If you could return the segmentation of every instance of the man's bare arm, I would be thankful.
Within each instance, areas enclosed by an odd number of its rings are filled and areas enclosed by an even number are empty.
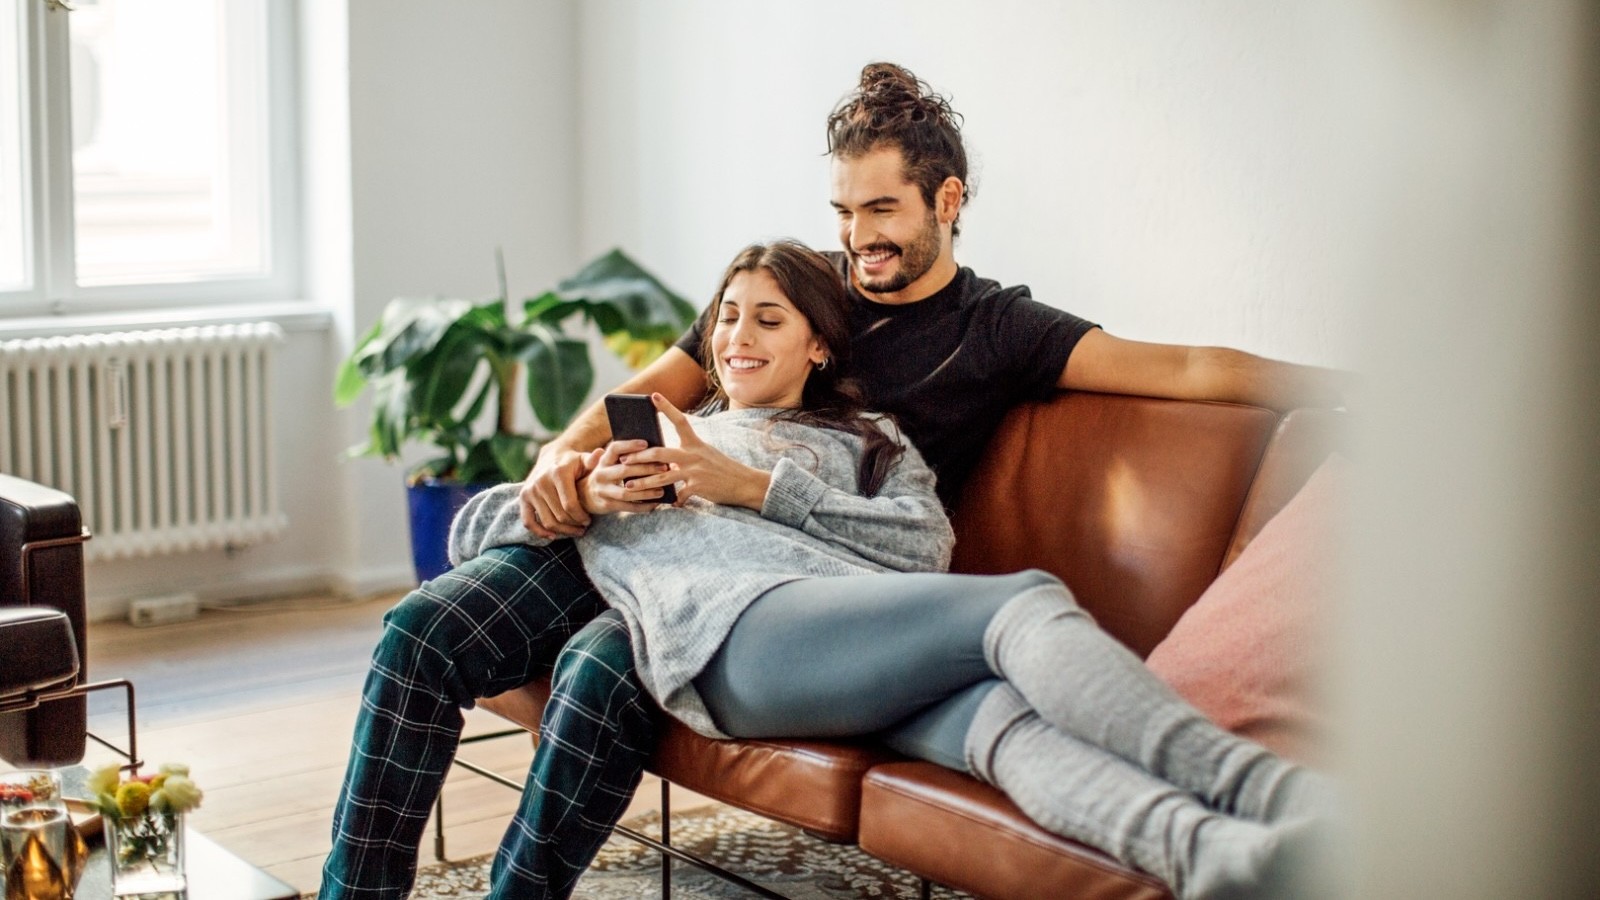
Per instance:
[[[1227,348],[1172,345],[1124,340],[1095,329],[1082,336],[1057,382],[1061,388],[1177,399],[1222,401],[1255,405],[1282,411],[1300,407],[1332,407],[1344,405],[1355,387],[1355,376],[1350,372],[1278,361]]]
[[[609,423],[603,404],[597,402],[581,412],[564,431],[541,448],[534,466],[521,488],[522,521],[530,532],[545,538],[580,535],[591,521],[582,501],[577,481],[586,475],[585,457],[588,451],[605,445],[611,438]],[[674,346],[650,365],[617,388],[618,393],[661,393],[680,408],[694,408],[704,396],[707,387],[704,370],[686,353]]]

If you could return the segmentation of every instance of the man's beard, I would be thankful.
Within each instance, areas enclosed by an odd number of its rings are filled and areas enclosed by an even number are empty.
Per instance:
[[[903,247],[890,242],[879,242],[852,254],[858,260],[861,253],[883,250],[894,252],[898,258],[898,265],[893,275],[871,282],[857,270],[857,278],[861,289],[873,293],[895,293],[903,290],[931,269],[937,261],[941,247],[941,236],[934,211],[929,210],[923,231],[911,242]]]

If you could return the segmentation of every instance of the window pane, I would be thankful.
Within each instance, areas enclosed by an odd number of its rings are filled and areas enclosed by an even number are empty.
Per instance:
[[[26,82],[22,35],[20,0],[0,0],[0,291],[25,289],[29,286],[28,269],[29,250],[28,241],[29,204],[26,188],[26,169],[27,133],[24,122]]]
[[[71,75],[77,278],[84,285],[167,282],[263,273],[266,267],[265,58],[261,0],[85,0],[71,16]]]

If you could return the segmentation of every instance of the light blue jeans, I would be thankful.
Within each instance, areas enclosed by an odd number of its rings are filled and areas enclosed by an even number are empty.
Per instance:
[[[722,648],[694,683],[720,730],[738,737],[843,737],[876,733],[900,752],[966,772],[962,745],[980,702],[999,682],[983,657],[984,631],[1000,608],[1013,597],[1036,586],[1059,583],[1046,572],[1031,570],[1003,577],[918,573],[805,579],[767,591],[742,614]]]

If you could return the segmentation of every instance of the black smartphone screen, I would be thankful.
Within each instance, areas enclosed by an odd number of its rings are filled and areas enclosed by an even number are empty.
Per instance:
[[[664,445],[656,408],[648,395],[614,393],[605,396],[605,404],[613,440],[645,440],[649,446],[658,447]],[[677,498],[675,487],[670,484],[664,487],[660,502],[675,503]]]

